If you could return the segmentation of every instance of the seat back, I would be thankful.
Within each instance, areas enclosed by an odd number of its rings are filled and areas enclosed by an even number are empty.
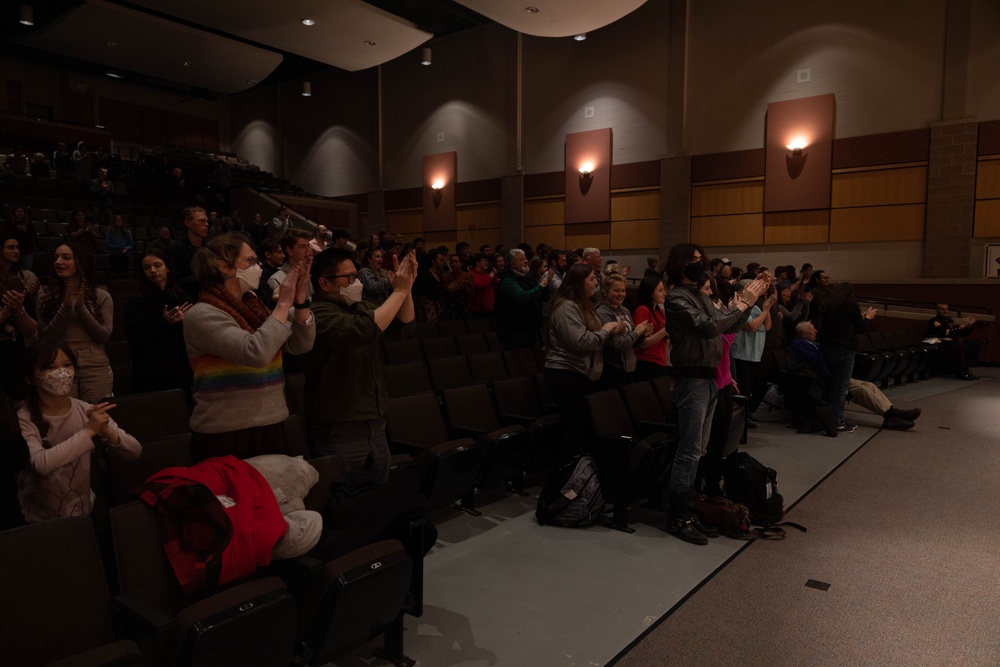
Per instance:
[[[667,417],[660,404],[652,385],[648,380],[624,385],[622,391],[628,411],[633,421],[637,426],[640,422],[658,425],[667,424]]]
[[[625,436],[634,437],[636,432],[621,396],[617,389],[609,389],[588,394],[585,398],[592,420],[595,433],[602,436]]]
[[[132,461],[109,453],[106,457],[106,463],[110,485],[110,500],[112,505],[119,505],[129,502],[131,491],[144,484],[150,475],[166,468],[191,466],[192,462],[190,454],[190,432],[169,437],[142,443],[143,449],[141,457]]]
[[[190,432],[191,407],[184,392],[179,389],[166,390],[133,394],[126,396],[115,397],[114,401],[118,406],[109,413],[117,424],[141,443]]]
[[[518,377],[494,381],[493,386],[498,412],[501,418],[522,421],[533,420],[541,417],[544,413],[530,378],[526,377]]]
[[[448,422],[453,429],[472,431],[481,434],[501,428],[488,390],[485,385],[476,384],[469,386],[449,389],[442,392],[442,398]]]
[[[533,350],[529,348],[508,350],[503,353],[505,364],[510,377],[530,376],[541,370],[538,366]]]
[[[395,623],[400,622],[413,573],[413,563],[401,543],[395,540],[387,540],[363,547],[324,565],[316,581],[304,590],[299,600],[300,634],[314,654],[311,664],[325,664],[373,638]]]
[[[463,356],[454,356],[440,359],[433,359],[428,362],[432,384],[437,391],[443,391],[447,389],[472,385],[474,382],[468,365],[467,358]]]
[[[442,320],[437,322],[438,331],[441,336],[459,336],[467,334],[468,332],[464,319],[456,319],[454,320]]]
[[[90,517],[69,517],[0,532],[0,553],[5,554],[0,583],[8,608],[0,627],[0,644],[5,664],[32,667],[45,664],[112,641],[113,637],[111,602],[95,531]]]
[[[482,334],[492,333],[494,330],[492,319],[485,318],[473,318],[465,320],[466,327],[469,333],[484,333]]]
[[[468,357],[468,362],[474,382],[488,384],[499,380],[508,379],[508,374],[501,353],[497,352],[488,352],[488,353],[472,355]]]
[[[657,378],[654,378],[651,382],[658,399],[663,412],[668,415],[675,411],[672,401],[672,387],[673,381],[670,376],[661,376]]]
[[[386,363],[392,365],[424,360],[419,340],[415,339],[406,339],[401,341],[385,341],[384,346]]]
[[[459,352],[454,337],[449,335],[435,338],[422,339],[421,342],[425,357],[428,361],[438,359],[456,356]]]
[[[490,348],[485,335],[482,333],[472,333],[463,335],[456,336],[455,341],[460,354],[470,356],[484,354],[490,352]]]
[[[448,432],[436,397],[432,392],[403,397],[391,398],[387,416],[387,436],[391,443],[411,446],[404,453],[413,453],[413,447],[420,449],[437,445],[449,439]]]
[[[347,468],[342,458],[338,455],[328,455],[308,460],[309,464],[315,468],[319,474],[319,478],[304,500],[304,504],[306,509],[322,513],[331,495],[331,483],[346,474]]]
[[[426,365],[422,362],[412,362],[408,363],[383,367],[383,375],[391,398],[411,395],[424,392],[433,392],[433,387],[429,378]]]

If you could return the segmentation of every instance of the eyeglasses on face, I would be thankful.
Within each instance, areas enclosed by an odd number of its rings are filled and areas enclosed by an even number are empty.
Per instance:
[[[354,272],[355,273],[343,274],[333,274],[321,276],[329,281],[330,280],[340,278],[347,278],[349,284],[354,283],[358,277],[358,273]]]

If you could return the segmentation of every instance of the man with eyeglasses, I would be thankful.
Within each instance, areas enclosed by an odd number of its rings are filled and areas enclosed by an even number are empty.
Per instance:
[[[307,431],[313,456],[336,454],[343,458],[349,469],[372,469],[378,482],[388,479],[390,455],[385,433],[389,396],[383,377],[379,348],[384,332],[389,328],[409,325],[416,318],[411,290],[418,270],[415,253],[411,251],[401,262],[391,281],[393,290],[385,302],[378,307],[362,299],[362,285],[350,250],[331,247],[315,256],[311,271],[314,296],[312,311],[316,321],[316,341],[306,360],[304,393]]]

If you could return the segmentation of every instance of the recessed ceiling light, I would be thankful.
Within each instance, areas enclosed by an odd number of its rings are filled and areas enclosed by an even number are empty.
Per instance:
[[[577,41],[584,41],[588,38],[584,32],[583,34],[579,34],[574,36],[573,39]]]
[[[312,19],[306,18],[301,20],[301,23],[306,26],[311,26],[315,25],[315,21]]]
[[[538,7],[532,6],[529,6],[525,7],[525,12],[532,14],[536,14],[540,11]]]
[[[34,26],[34,19],[33,6],[31,5],[21,4],[19,10],[19,23],[23,25],[30,26]]]
[[[255,85],[260,82],[256,81],[258,80],[250,79],[249,79],[245,81],[247,82],[246,83],[250,85]]]
[[[106,76],[113,78],[120,79],[123,77],[119,74],[112,72],[105,72]]]
[[[182,66],[187,68],[192,66],[192,62],[190,61],[184,61],[182,64]]]
[[[376,44],[376,42],[372,40],[364,40],[364,42],[363,43],[368,46],[375,46]]]
[[[105,126],[103,125],[97,124],[96,123],[94,127],[100,129],[105,129]]]
[[[106,46],[110,48],[114,48],[118,46],[117,42],[113,41],[108,41],[110,42],[107,42]]]

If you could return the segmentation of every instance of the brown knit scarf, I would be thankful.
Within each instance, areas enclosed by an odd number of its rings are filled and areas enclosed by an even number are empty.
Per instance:
[[[246,331],[253,333],[267,320],[271,312],[261,301],[253,291],[245,292],[240,300],[236,299],[222,284],[210,284],[203,287],[198,297],[199,301],[217,308],[228,314]]]

